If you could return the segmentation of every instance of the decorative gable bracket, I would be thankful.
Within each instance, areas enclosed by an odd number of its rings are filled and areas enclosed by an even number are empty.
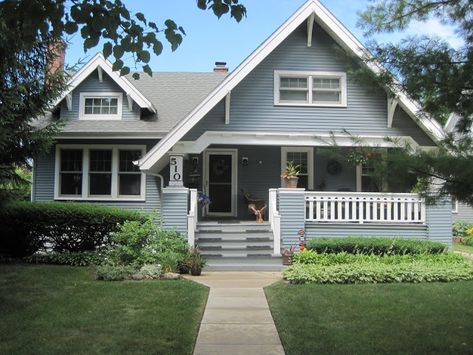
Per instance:
[[[67,94],[65,98],[66,98],[66,106],[68,111],[71,111],[72,109],[72,94],[70,93],[68,94]]]
[[[388,128],[392,128],[392,125],[395,111],[398,104],[399,103],[397,98],[396,97],[392,97],[388,95],[387,102],[387,126]]]
[[[130,94],[127,94],[127,99],[128,109],[130,112],[133,111],[133,99]]]
[[[307,22],[307,47],[311,47],[312,46],[313,28],[315,20],[315,13],[313,13],[308,17]]]
[[[230,122],[230,117],[231,99],[231,91],[229,91],[226,96],[225,99],[225,123],[227,126]]]

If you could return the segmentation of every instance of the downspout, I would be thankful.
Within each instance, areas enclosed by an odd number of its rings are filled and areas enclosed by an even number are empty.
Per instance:
[[[164,180],[163,176],[161,174],[153,173],[148,171],[144,171],[146,175],[150,175],[160,179],[160,212],[159,210],[160,216],[159,221],[160,227],[162,227],[163,219],[163,202],[162,198],[163,196]]]

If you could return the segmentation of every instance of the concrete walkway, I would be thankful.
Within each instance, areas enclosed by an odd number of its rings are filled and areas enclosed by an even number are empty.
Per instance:
[[[285,353],[271,315],[264,293],[262,288],[281,279],[281,274],[276,272],[208,272],[199,277],[189,277],[187,278],[210,287],[209,297],[201,324],[195,348],[194,355],[221,354],[227,355],[242,354],[246,355],[269,354],[279,355]]]

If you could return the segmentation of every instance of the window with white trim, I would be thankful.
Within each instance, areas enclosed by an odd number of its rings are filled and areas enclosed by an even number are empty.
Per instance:
[[[127,145],[114,146],[108,145],[86,145],[80,146],[58,145],[56,152],[56,174],[55,199],[92,200],[143,200],[145,196],[145,176],[133,162],[141,158],[145,153],[145,146]]]
[[[283,171],[290,160],[297,166],[299,166],[299,171],[298,188],[304,188],[307,190],[312,190],[314,177],[313,172],[313,165],[314,161],[313,156],[313,147],[281,147],[281,171]]]
[[[286,71],[275,71],[275,88],[274,99],[276,105],[325,106],[337,106],[346,107],[347,103],[346,94],[346,73],[340,72],[308,72]]]
[[[80,95],[80,119],[87,120],[116,120],[122,118],[122,93],[92,93],[82,92]]]

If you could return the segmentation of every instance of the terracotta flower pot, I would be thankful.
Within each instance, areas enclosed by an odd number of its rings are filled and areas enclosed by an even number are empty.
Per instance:
[[[283,187],[286,188],[297,188],[298,181],[298,177],[292,177],[294,178],[284,179],[283,180]]]

